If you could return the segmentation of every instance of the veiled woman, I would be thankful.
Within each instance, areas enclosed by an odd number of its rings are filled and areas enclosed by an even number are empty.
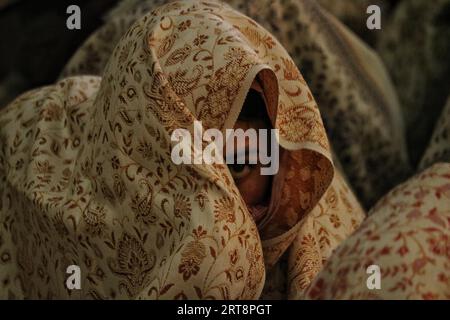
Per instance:
[[[408,178],[412,173],[405,141],[404,120],[398,100],[398,94],[389,78],[389,74],[376,52],[372,49],[319,4],[327,4],[325,8],[332,9],[328,1],[306,0],[225,0],[229,5],[254,20],[273,35],[286,50],[306,81],[319,107],[333,151],[337,157],[345,175],[364,207],[368,209],[394,186]],[[76,51],[66,65],[62,73],[64,77],[78,75],[102,75],[107,62],[113,50],[131,25],[152,9],[173,0],[121,0],[115,9],[109,13],[104,24],[92,34]],[[347,13],[358,11],[347,1],[340,1],[333,6],[346,8]],[[364,9],[360,15],[365,29]],[[363,1],[358,1],[359,9],[364,7]],[[396,68],[389,72],[398,72]],[[386,12],[384,7],[383,16]]]
[[[334,170],[327,139],[317,104],[296,66],[277,40],[254,21],[225,5],[214,2],[183,1],[165,5],[150,12],[137,21],[122,38],[110,58],[102,77],[82,76],[67,78],[53,85],[25,93],[1,112],[0,195],[0,296],[12,298],[135,298],[166,299],[193,298],[254,299],[262,297],[300,298],[334,248],[358,226],[365,215],[339,172]],[[219,164],[176,165],[171,158],[171,134],[176,129],[186,129],[192,132],[194,120],[201,121],[203,128],[223,131],[243,124],[251,128],[258,125],[244,117],[248,113],[261,115],[267,119],[265,126],[279,130],[280,170],[271,179],[261,203],[248,203],[248,193],[243,182],[242,169]],[[67,269],[71,264],[81,267],[81,290],[71,290],[66,287]],[[245,168],[247,174],[256,168]]]

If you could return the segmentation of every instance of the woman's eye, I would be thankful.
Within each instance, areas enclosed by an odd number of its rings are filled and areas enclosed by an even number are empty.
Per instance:
[[[231,174],[234,179],[239,179],[243,178],[248,175],[251,171],[252,167],[251,165],[241,164],[230,164],[228,166]]]

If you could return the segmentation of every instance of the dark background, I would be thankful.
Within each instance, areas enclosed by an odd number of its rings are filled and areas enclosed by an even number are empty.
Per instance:
[[[66,62],[87,37],[102,23],[102,18],[119,0],[79,0],[75,1],[71,0],[50,1],[46,0],[0,0],[0,37],[1,41],[0,60],[0,107],[4,106],[21,93],[32,88],[52,83],[58,76]],[[69,16],[66,12],[67,7],[73,4],[80,6],[81,12],[81,30],[69,30],[66,26],[66,21]]]

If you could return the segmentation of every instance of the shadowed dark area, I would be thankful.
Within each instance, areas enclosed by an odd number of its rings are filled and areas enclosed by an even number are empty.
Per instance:
[[[3,1],[0,6],[0,36],[2,43],[0,53],[0,107],[4,106],[17,96],[28,89],[52,83],[56,78],[67,61],[84,40],[101,24],[103,15],[116,4],[118,0],[91,1],[87,0],[71,1],[65,0],[57,1],[39,0],[21,0],[17,1]],[[67,6],[77,4],[81,10],[81,30],[67,30],[66,25],[66,19],[70,16],[66,12]]]

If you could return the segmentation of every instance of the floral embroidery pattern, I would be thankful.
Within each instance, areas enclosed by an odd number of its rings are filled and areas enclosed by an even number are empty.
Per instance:
[[[370,212],[370,216],[352,236],[345,240],[332,256],[314,281],[306,294],[311,299],[450,299],[450,284],[448,275],[450,271],[450,174],[450,165],[442,163],[429,168],[396,188],[383,198],[378,203]],[[370,290],[366,284],[367,276],[366,269],[371,265],[379,265],[381,273],[381,290]]]
[[[287,255],[286,271],[290,297],[299,297],[338,243],[350,234],[363,218],[363,211],[333,167],[328,141],[317,104],[302,75],[284,49],[272,35],[252,20],[222,3],[189,0],[165,5],[148,12],[130,26],[110,56],[102,77],[70,77],[50,86],[24,94],[0,113],[0,179],[6,187],[0,190],[1,256],[7,267],[0,266],[0,276],[18,280],[5,286],[0,295],[28,298],[52,297],[77,298],[64,288],[65,267],[74,263],[84,269],[82,283],[86,297],[98,298],[193,299],[253,299],[261,297],[266,272],[281,263],[280,256]],[[176,166],[171,160],[170,134],[177,128],[190,129],[194,120],[202,120],[205,128],[229,129],[240,112],[247,91],[255,79],[260,82],[267,99],[268,112],[274,125],[280,132],[280,144],[286,151],[282,158],[283,174],[275,178],[273,196],[278,206],[260,226],[255,225],[225,165]],[[27,288],[17,287],[18,282],[27,283]]]

